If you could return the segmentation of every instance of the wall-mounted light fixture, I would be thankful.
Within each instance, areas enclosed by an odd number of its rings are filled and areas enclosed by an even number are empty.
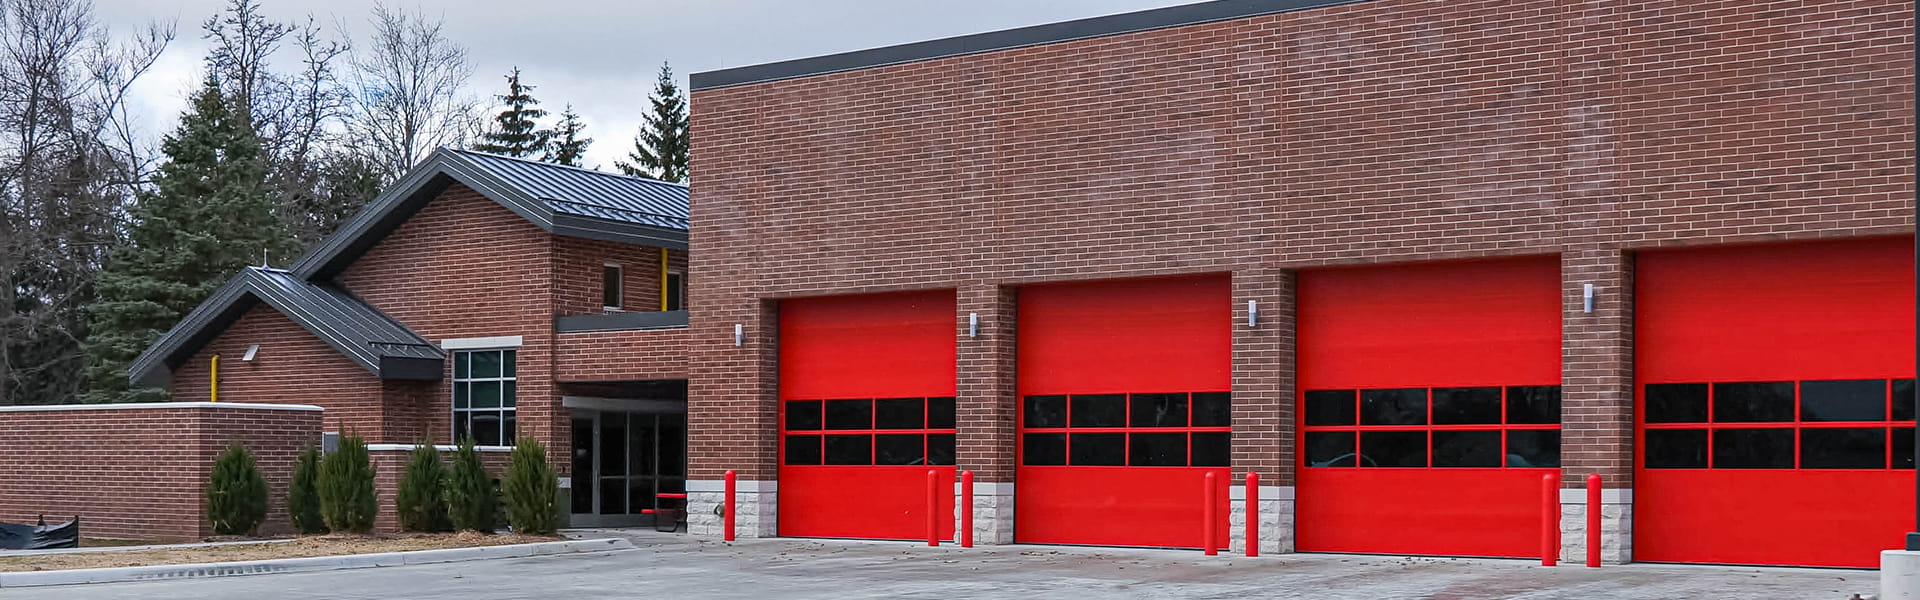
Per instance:
[[[977,313],[970,312],[968,318],[968,338],[977,337],[979,330],[979,317]]]
[[[1583,299],[1583,313],[1593,313],[1595,306],[1595,288],[1592,283],[1584,284]]]
[[[736,346],[742,346],[744,342],[744,325],[736,323],[734,327],[733,339]]]
[[[260,347],[260,344],[252,344],[245,352],[242,358],[243,362],[250,362],[254,360]]]
[[[1258,309],[1256,300],[1249,300],[1247,303],[1247,323],[1249,327],[1257,327],[1258,323]]]

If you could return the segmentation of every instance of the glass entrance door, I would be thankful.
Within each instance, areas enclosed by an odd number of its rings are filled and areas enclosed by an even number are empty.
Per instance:
[[[684,413],[649,413],[581,410],[575,408],[573,422],[571,525],[578,527],[626,527],[652,525],[652,510],[659,505],[658,493],[684,493],[686,465],[686,419]]]

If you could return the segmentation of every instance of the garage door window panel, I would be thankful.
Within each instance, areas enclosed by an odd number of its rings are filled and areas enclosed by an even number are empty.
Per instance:
[[[1911,468],[1912,379],[1825,379],[1819,380],[1756,382],[1690,382],[1647,384],[1643,388],[1643,466],[1649,469],[1881,470],[1891,468]]]
[[[950,397],[920,398],[790,400],[783,403],[782,461],[785,466],[868,466],[953,465],[955,456],[954,399]]]
[[[1561,395],[1559,386],[1479,386],[1435,388],[1401,388],[1362,390],[1306,390],[1302,396],[1303,464],[1310,468],[1553,468],[1559,465]]]
[[[1229,392],[1146,392],[1066,395],[1033,395],[1022,398],[1021,424],[1021,464],[1027,466],[1194,467],[1229,467],[1230,457],[1231,402]]]

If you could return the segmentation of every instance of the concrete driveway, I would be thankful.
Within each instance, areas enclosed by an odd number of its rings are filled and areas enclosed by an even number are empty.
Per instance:
[[[641,549],[623,552],[283,575],[3,590],[1,598],[82,600],[132,598],[284,599],[401,598],[462,600],[524,598],[812,598],[842,600],[865,598],[1223,598],[1344,599],[1417,598],[1450,599],[1507,598],[1584,600],[1767,599],[1840,600],[1877,591],[1877,571],[1638,565],[1592,569],[1575,566],[1540,568],[1538,562],[1301,554],[1255,559],[1231,556],[1205,557],[1196,552],[1032,546],[926,548],[924,544],[793,540],[748,540],[731,544],[649,532],[574,532],[577,537],[629,536]]]

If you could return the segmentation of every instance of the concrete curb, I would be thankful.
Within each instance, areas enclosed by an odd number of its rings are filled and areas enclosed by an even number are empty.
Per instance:
[[[217,577],[264,574],[307,572],[440,563],[634,549],[634,545],[626,539],[606,538],[509,545],[366,554],[213,563],[0,573],[0,589],[25,587]]]

